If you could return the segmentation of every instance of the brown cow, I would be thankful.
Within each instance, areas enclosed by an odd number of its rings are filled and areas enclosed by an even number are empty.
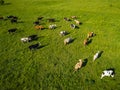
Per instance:
[[[35,28],[36,29],[40,29],[41,30],[45,29],[44,26],[40,25],[36,25]]]
[[[94,36],[95,35],[94,32],[89,32],[87,36],[87,38],[90,38]]]
[[[85,47],[87,45],[89,40],[87,39],[89,38],[85,39],[83,43]]]

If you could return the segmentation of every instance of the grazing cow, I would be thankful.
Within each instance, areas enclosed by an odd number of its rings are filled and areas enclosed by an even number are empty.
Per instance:
[[[81,68],[83,63],[81,58],[80,60],[79,58],[79,62],[77,63],[76,64],[74,68],[75,72],[76,71]]]
[[[83,42],[84,46],[88,45],[89,39],[88,38],[83,40],[85,41]]]
[[[9,33],[13,33],[16,32],[17,28],[13,28],[8,30]]]
[[[30,50],[34,50],[39,48],[41,44],[40,43],[36,43],[38,44],[30,45],[29,48]]]
[[[64,36],[68,34],[66,31],[60,31],[60,36]]]
[[[76,19],[78,17],[76,16],[71,16],[72,19]]]
[[[47,19],[49,22],[55,22],[55,19],[53,18]]]
[[[49,29],[55,29],[56,28],[56,24],[51,24],[53,25],[49,25]]]
[[[67,21],[71,21],[69,18],[65,17],[64,16],[64,20]]]
[[[65,39],[64,40],[64,45],[66,45],[72,42],[74,40],[71,38],[67,38]]]
[[[89,32],[87,36],[87,38],[90,38],[94,36],[95,35],[94,32]]]
[[[44,26],[40,25],[36,25],[35,28],[36,29],[40,29],[41,30],[45,29]]]
[[[41,20],[45,17],[40,16],[42,17],[38,17],[37,20]]]
[[[77,28],[76,27],[76,25],[74,24],[70,24],[70,27],[73,29]]]
[[[21,38],[21,41],[25,43],[26,42],[30,42],[31,40],[31,38],[27,37],[23,37],[25,38]]]
[[[74,20],[76,24],[80,25],[80,21],[76,20]]]
[[[93,57],[93,61],[95,61],[99,56],[101,52],[99,50]]]
[[[110,69],[106,70],[105,70],[102,72],[101,79],[106,76],[110,77],[114,77],[114,70]]]

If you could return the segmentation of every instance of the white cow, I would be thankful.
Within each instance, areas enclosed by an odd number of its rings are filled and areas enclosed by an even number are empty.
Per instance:
[[[55,29],[57,27],[56,24],[51,24],[53,25],[49,25],[49,29]]]
[[[111,77],[109,76],[114,77],[114,71],[112,70],[105,70],[102,72],[101,79],[106,76]]]
[[[76,64],[74,68],[75,72],[76,71],[81,68],[83,63],[81,58],[80,60],[79,58],[79,62],[77,63]]]
[[[99,57],[100,53],[100,51],[98,51],[93,57],[93,61],[94,61]]]
[[[72,38],[68,38],[64,39],[64,45],[71,43],[73,40]]]
[[[25,37],[20,39],[22,40],[21,41],[25,43],[26,42],[32,41],[31,40],[31,38]]]

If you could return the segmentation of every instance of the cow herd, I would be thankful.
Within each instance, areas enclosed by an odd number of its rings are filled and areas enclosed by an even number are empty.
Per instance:
[[[75,29],[79,26],[77,25],[81,25],[83,23],[81,22],[78,20],[77,21],[77,16],[71,16],[71,18],[64,17],[63,19],[68,22],[73,21],[76,23],[74,24],[70,24],[70,28]],[[36,21],[33,22],[34,26],[35,29],[40,30],[46,29],[41,23],[41,22],[44,17],[38,17]],[[25,43],[30,42],[34,40],[37,40],[38,38],[38,36],[36,35],[31,35],[27,37],[23,37],[19,40],[21,40],[21,42]],[[86,35],[88,36],[83,40],[83,45],[85,46],[89,44],[90,42],[91,44],[91,40],[93,39],[90,39],[96,35],[94,32],[90,32]],[[5,19],[3,16],[0,16],[0,20],[8,20],[12,23],[17,23],[18,21],[18,17],[11,15],[9,17],[8,15]],[[104,70],[101,76],[101,80],[104,76],[109,76],[114,77],[114,70],[111,69],[107,70],[109,69],[105,70]],[[76,71],[82,67],[83,67],[83,62],[85,62],[81,59],[78,60],[80,61],[76,63],[74,67],[74,71]],[[32,50],[39,49],[41,47],[41,43],[39,41],[38,43],[28,46],[29,49]],[[71,43],[75,40],[73,38],[69,37],[65,39],[64,40],[64,45],[66,45]],[[101,56],[101,55],[103,51],[98,51],[93,57],[93,61],[94,61]],[[50,24],[48,27],[48,29],[52,30],[57,28],[57,25],[55,24]],[[9,33],[13,33],[17,31],[17,28],[12,28],[8,30]],[[68,34],[68,32],[66,31],[60,31],[60,36],[64,36]],[[47,22],[52,22],[52,23],[56,21],[54,18],[50,18],[45,20],[49,21]]]

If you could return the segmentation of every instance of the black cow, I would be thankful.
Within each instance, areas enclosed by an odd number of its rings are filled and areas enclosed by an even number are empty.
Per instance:
[[[40,44],[41,43],[36,43],[38,44],[30,45],[29,48],[30,50],[34,50],[39,48]]]
[[[8,30],[9,33],[13,33],[16,32],[17,28],[13,28]]]

